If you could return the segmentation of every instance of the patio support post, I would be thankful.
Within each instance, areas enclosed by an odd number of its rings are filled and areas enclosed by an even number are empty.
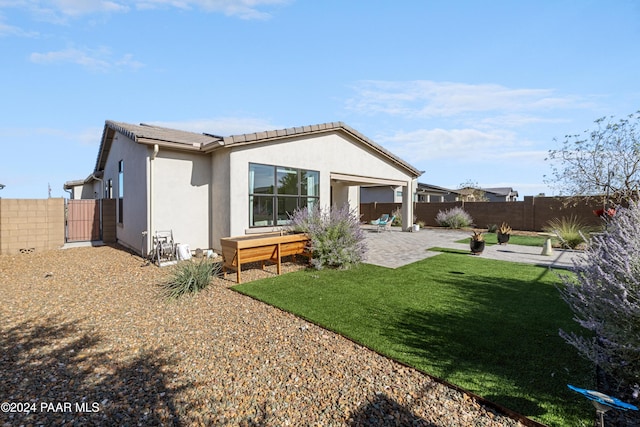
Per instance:
[[[411,231],[413,223],[413,199],[416,186],[416,180],[411,180],[413,181],[408,181],[406,185],[402,187],[402,226],[404,231]]]

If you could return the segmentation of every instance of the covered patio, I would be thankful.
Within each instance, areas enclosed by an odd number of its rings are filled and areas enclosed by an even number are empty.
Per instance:
[[[401,217],[404,231],[409,231],[413,222],[413,204],[412,195],[414,194],[417,183],[417,179],[413,179],[408,181],[378,177],[369,177],[332,172],[330,173],[331,187],[331,206],[338,206],[349,205],[351,209],[360,209],[360,187],[377,186],[402,187],[402,198]]]

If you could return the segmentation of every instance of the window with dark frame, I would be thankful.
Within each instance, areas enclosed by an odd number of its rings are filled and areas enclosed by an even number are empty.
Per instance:
[[[256,227],[284,225],[289,223],[289,216],[298,208],[315,206],[319,200],[319,172],[317,171],[280,166],[250,163],[249,168],[249,227]]]
[[[120,160],[118,164],[118,223],[123,224],[123,204],[124,182],[124,161]]]
[[[105,199],[109,199],[113,198],[113,184],[112,179],[108,179],[106,184],[105,187],[105,193],[104,197]]]

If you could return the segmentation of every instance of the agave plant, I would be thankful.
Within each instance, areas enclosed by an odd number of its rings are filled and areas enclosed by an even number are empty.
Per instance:
[[[502,222],[502,223],[498,230],[498,233],[503,234],[510,234],[512,233],[512,229],[506,222]]]
[[[484,241],[484,237],[483,232],[474,230],[472,235],[471,236],[472,241]]]
[[[497,238],[498,242],[500,245],[505,244],[507,244],[510,238],[510,236],[512,232],[512,228],[505,222],[503,222],[497,231]]]
[[[470,245],[471,253],[474,255],[478,255],[483,252],[485,245],[484,234],[480,231],[476,231],[474,230],[471,236]]]

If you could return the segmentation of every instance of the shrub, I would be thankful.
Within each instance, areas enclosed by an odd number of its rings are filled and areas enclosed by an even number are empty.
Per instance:
[[[579,325],[590,332],[583,336],[560,330],[560,335],[578,350],[581,355],[591,361],[617,383],[623,385],[618,391],[629,397],[633,394],[633,388],[640,384],[640,235],[638,225],[640,221],[640,208],[637,203],[631,202],[629,208],[621,208],[612,219],[608,228],[603,234],[594,236],[580,261],[575,264],[575,277],[562,276],[564,287],[560,289],[562,297],[574,313],[574,318]],[[609,393],[617,390],[602,390]]]
[[[394,217],[394,222],[393,220],[392,226],[397,226],[402,227],[402,212],[400,208],[397,208],[393,210],[391,215]]]
[[[187,294],[194,294],[204,289],[210,284],[212,277],[218,275],[221,269],[221,263],[211,261],[205,258],[197,262],[190,260],[181,262],[177,265],[172,277],[162,285],[165,296],[170,299],[176,299]]]
[[[586,236],[592,231],[592,227],[585,226],[577,216],[573,215],[569,217],[556,218],[548,222],[544,230],[548,232],[557,233],[568,244],[571,249],[574,249],[585,242],[583,238],[580,234],[581,233]]]
[[[363,233],[360,227],[358,216],[356,210],[349,210],[348,206],[336,209],[324,211],[318,206],[311,209],[303,208],[295,211],[291,217],[291,228],[295,231],[308,233],[310,238],[310,248],[312,255],[312,265],[317,269],[329,267],[346,269],[362,261],[366,250]]]
[[[465,210],[460,207],[456,207],[443,211],[439,211],[435,219],[437,223],[441,226],[452,228],[459,228],[468,227],[473,224],[473,219]]]

